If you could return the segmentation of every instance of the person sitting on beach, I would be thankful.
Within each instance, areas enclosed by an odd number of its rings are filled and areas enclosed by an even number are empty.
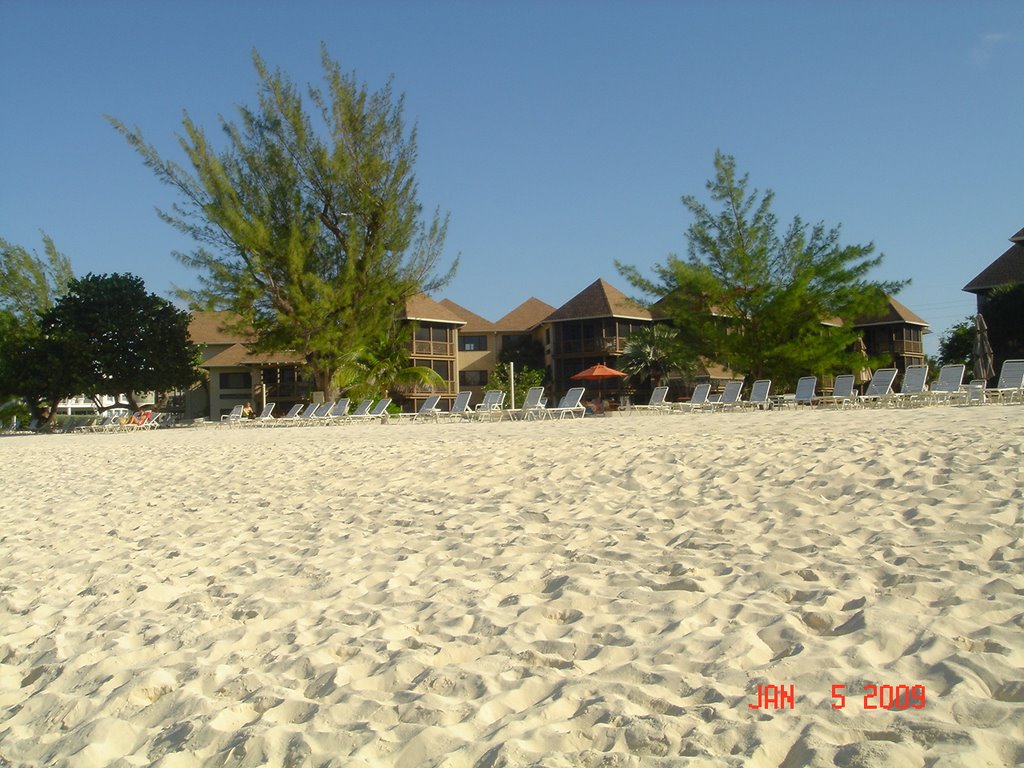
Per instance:
[[[122,426],[141,426],[147,421],[150,412],[139,410],[132,414],[121,418],[117,422]]]
[[[245,418],[249,419],[256,418],[250,402],[246,402],[243,406],[240,414],[241,418]]]
[[[605,411],[605,405],[603,399],[599,396],[594,396],[591,400],[584,403],[586,409],[586,413],[593,415],[603,415]]]

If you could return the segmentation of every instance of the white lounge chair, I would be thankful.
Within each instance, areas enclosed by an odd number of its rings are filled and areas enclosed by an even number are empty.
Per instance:
[[[711,411],[722,410],[730,410],[739,407],[741,401],[740,398],[742,391],[743,381],[734,381],[727,382],[719,399],[711,404]]]
[[[396,420],[408,420],[414,422],[430,418],[436,421],[438,417],[437,410],[437,406],[440,400],[440,395],[432,395],[423,401],[420,407],[416,412],[408,413],[400,413],[395,416]]]
[[[105,420],[92,431],[102,432],[114,432],[123,431],[124,423],[131,414],[126,408],[117,407],[108,411]]]
[[[328,416],[332,411],[335,405],[334,401],[328,401],[319,405],[303,424],[308,425],[322,425],[327,423]]]
[[[823,395],[817,399],[820,405],[830,405],[838,409],[844,409],[853,405],[856,396],[854,392],[855,382],[855,376],[852,374],[844,374],[836,376],[832,393],[829,395]]]
[[[965,373],[965,364],[949,364],[941,368],[937,380],[930,386],[927,401],[932,404],[947,404],[963,400],[965,395],[963,388],[963,377]]]
[[[972,379],[966,389],[963,404],[968,405],[984,405],[986,402],[986,387],[987,381],[984,379]]]
[[[449,420],[453,420],[457,419],[464,420],[470,418],[473,412],[469,405],[472,394],[470,391],[460,391],[456,397],[449,412],[441,411],[438,416]]]
[[[1015,400],[1022,401],[1022,389],[1024,389],[1024,359],[1004,360],[996,387],[985,390],[986,399],[999,403],[1011,403]]]
[[[310,403],[293,419],[285,425],[292,426],[304,426],[311,423],[314,415],[321,406],[323,404],[315,403]]]
[[[300,416],[304,407],[300,402],[292,406],[284,416],[274,420],[273,426],[291,426]]]
[[[158,429],[165,425],[168,414],[162,412],[152,411],[148,419],[145,420],[144,423],[137,427],[142,430],[149,431]]]
[[[350,402],[350,398],[341,398],[335,402],[334,406],[323,420],[323,424],[338,424],[342,423],[347,419]]]
[[[108,411],[96,422],[85,427],[85,431],[96,432],[107,431],[107,429],[116,417],[115,413],[112,411]],[[16,418],[12,420],[12,431],[17,431],[17,420]]]
[[[907,366],[899,392],[890,394],[886,403],[898,407],[911,407],[916,404],[922,404],[927,390],[927,378],[929,369],[927,365]]]
[[[528,390],[524,399],[522,407],[518,409],[514,408],[504,409],[502,418],[507,417],[513,420],[530,420],[539,418],[543,418],[543,414],[544,406],[540,404],[543,397],[544,387],[532,387]]]
[[[574,418],[578,417],[583,418],[586,412],[586,408],[581,403],[583,395],[585,391],[585,387],[576,387],[570,389],[560,401],[557,406],[549,409],[545,408],[540,412],[544,418],[561,420],[567,416]]]
[[[878,405],[884,402],[890,397],[892,385],[897,373],[897,369],[893,368],[880,369],[875,372],[870,382],[866,391],[863,395],[859,395],[856,402],[861,405]]]
[[[504,391],[500,390],[486,390],[483,400],[475,408],[473,416],[475,420],[490,420],[496,417],[500,419],[502,415],[502,406],[504,401],[505,395]]]
[[[799,378],[798,380],[793,401],[794,405],[798,407],[802,405],[811,406],[815,405],[817,399],[815,393],[817,382],[816,376],[807,376]]]
[[[771,380],[765,379],[755,380],[752,386],[751,392],[749,400],[739,402],[742,407],[748,407],[753,409],[766,410],[770,407],[769,398],[771,386]]]
[[[628,408],[629,412],[638,411],[642,413],[650,412],[657,413],[667,413],[670,407],[666,401],[668,390],[668,386],[658,386],[652,392],[649,403],[640,405],[633,405]]]
[[[672,404],[672,409],[682,412],[692,412],[698,410],[710,409],[709,397],[711,386],[709,383],[701,383],[695,388],[690,401],[681,403],[676,403]]]
[[[373,403],[373,398],[361,400],[352,413],[345,417],[344,421],[355,421],[364,419],[368,414]]]
[[[236,426],[241,421],[242,415],[243,405],[235,405],[228,414],[222,415],[220,418],[220,423],[230,426]]]
[[[274,421],[273,412],[277,404],[269,401],[264,407],[259,415],[250,420],[243,420],[243,425],[248,426],[266,426]]]
[[[375,419],[380,420],[386,416],[386,410],[391,402],[391,398],[384,398],[376,402],[378,403],[361,415],[354,413],[350,416],[350,420],[361,421],[371,421]]]

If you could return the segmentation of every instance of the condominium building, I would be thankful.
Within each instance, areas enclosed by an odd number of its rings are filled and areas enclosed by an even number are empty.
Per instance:
[[[478,402],[492,372],[503,359],[529,360],[532,367],[545,369],[548,393],[555,399],[576,383],[571,376],[599,362],[616,369],[629,336],[655,323],[659,318],[600,277],[557,308],[532,296],[494,323],[449,299],[437,301],[421,293],[410,298],[399,318],[415,326],[410,348],[410,364],[432,368],[445,383],[439,388],[412,387],[391,392],[401,409],[415,411],[429,394],[440,394],[442,408],[449,408],[458,391],[473,391],[473,402]],[[244,401],[251,401],[257,409],[273,401],[282,412],[292,404],[322,398],[304,372],[304,357],[295,352],[254,353],[250,348],[256,336],[228,313],[195,312],[190,329],[191,339],[202,346],[206,381],[185,396],[185,418],[218,417]],[[927,332],[927,322],[892,298],[885,313],[878,317],[856,319],[871,356],[885,355],[900,370],[923,361],[922,334]],[[602,385],[606,396],[615,399],[646,396],[647,391],[638,383],[616,378]],[[743,374],[708,363],[697,373],[700,379],[717,385]]]

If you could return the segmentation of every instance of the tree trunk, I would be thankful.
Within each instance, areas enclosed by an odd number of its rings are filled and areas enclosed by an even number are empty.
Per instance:
[[[332,401],[336,399],[337,389],[333,384],[333,371],[323,368],[314,366],[312,371],[314,383],[316,387],[317,391],[322,391],[324,394],[325,401]]]

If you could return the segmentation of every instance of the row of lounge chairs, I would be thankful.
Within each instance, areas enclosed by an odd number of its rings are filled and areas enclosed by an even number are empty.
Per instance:
[[[151,410],[140,411],[133,414],[124,409],[113,409],[81,426],[79,431],[96,432],[120,432],[149,431],[164,427],[173,425],[173,418],[168,414]]]
[[[896,369],[881,369],[876,372],[863,395],[857,395],[853,390],[853,375],[837,376],[833,395],[819,397],[814,394],[815,377],[805,377],[811,382],[805,385],[805,395],[801,396],[799,383],[794,402],[799,405],[831,404],[840,407],[854,407],[858,405],[905,408],[933,405],[975,405],[990,402],[1007,404],[1024,400],[1024,360],[1006,360],[1003,365],[996,387],[988,388],[984,379],[975,379],[964,385],[965,365],[951,364],[942,367],[937,378],[930,385],[927,380],[929,369],[927,365],[909,366],[904,375],[899,391],[893,391]]]
[[[276,418],[273,414],[277,404],[272,402],[266,404],[261,413],[253,418],[243,417],[243,405],[235,406],[230,413],[221,417],[220,424],[233,427],[238,426],[269,427],[343,424],[382,418],[391,402],[391,398],[383,398],[374,405],[373,399],[366,399],[359,403],[353,411],[349,413],[350,399],[344,398],[337,400],[323,403],[296,404],[283,416]]]
[[[46,426],[45,431],[50,434],[66,434],[74,432],[87,432],[102,433],[148,431],[173,425],[174,419],[171,414],[149,410],[141,410],[133,413],[124,408],[113,408],[98,416],[73,416],[63,417],[63,423]],[[35,433],[40,432],[40,426],[34,421],[22,426],[15,417],[3,430],[4,434]]]
[[[243,406],[237,406],[228,414],[221,417],[220,425],[232,427],[247,427],[328,425],[345,424],[364,421],[400,422],[449,421],[453,420],[466,421],[531,420],[577,418],[584,416],[586,409],[582,404],[583,387],[571,388],[556,406],[547,406],[543,387],[535,387],[528,390],[522,406],[518,408],[504,408],[505,393],[500,390],[487,390],[482,401],[474,407],[470,405],[471,393],[467,391],[458,393],[450,412],[439,409],[440,395],[434,395],[427,398],[415,413],[391,414],[387,411],[391,398],[383,398],[374,405],[372,399],[363,400],[349,413],[350,400],[346,398],[321,404],[295,405],[285,416],[274,417],[275,403],[267,403],[262,412],[254,418],[242,417]]]
[[[898,369],[892,368],[876,370],[864,394],[856,393],[854,374],[837,375],[832,393],[817,395],[817,377],[809,376],[798,379],[795,394],[770,398],[771,380],[755,380],[748,400],[742,400],[742,381],[729,381],[719,397],[711,397],[710,384],[698,385],[689,401],[681,403],[666,402],[668,387],[656,387],[648,404],[630,406],[626,411],[644,413],[708,412],[746,408],[763,409],[774,407],[803,407],[826,406],[835,408],[874,407],[912,407],[943,404],[975,405],[988,402],[1003,403],[1024,402],[1024,360],[1007,360],[1003,365],[997,385],[987,389],[985,380],[974,380],[964,385],[965,366],[961,364],[943,366],[937,379],[929,385],[927,379],[929,368],[924,365],[907,367],[899,391],[892,390]]]

